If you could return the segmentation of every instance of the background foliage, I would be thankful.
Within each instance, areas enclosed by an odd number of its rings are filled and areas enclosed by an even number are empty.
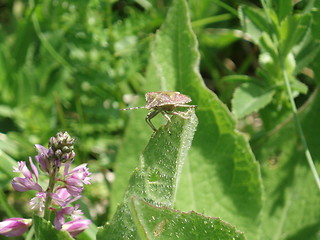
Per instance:
[[[93,220],[94,225],[79,238],[94,239],[98,227],[110,220],[121,202],[131,174],[139,164],[139,157],[152,133],[144,121],[145,111],[120,112],[119,109],[128,106],[140,106],[144,104],[143,94],[148,91],[176,90],[190,96],[199,107],[196,112],[199,122],[190,151],[183,168],[174,208],[184,211],[193,210],[206,216],[219,217],[246,234],[248,239],[320,239],[320,202],[318,189],[304,155],[304,149],[295,124],[285,82],[286,75],[290,83],[304,134],[319,173],[319,110],[320,10],[319,1],[236,1],[204,0],[174,1],[154,0],[118,1],[114,0],[66,1],[18,1],[0,0],[0,194],[0,218],[31,216],[27,203],[29,193],[15,193],[9,183],[14,175],[11,170],[15,163],[35,155],[34,144],[43,144],[58,131],[67,131],[77,139],[76,163],[88,162],[90,170],[94,173],[93,184],[87,187],[81,204],[87,217]],[[151,214],[179,214],[168,209],[158,209],[139,199],[127,199],[133,208],[141,210],[140,220]],[[178,221],[192,220],[201,216],[180,213]],[[158,126],[164,123],[159,116],[154,122]]]

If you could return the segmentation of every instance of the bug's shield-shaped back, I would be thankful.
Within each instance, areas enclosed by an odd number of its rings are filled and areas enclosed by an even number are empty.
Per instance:
[[[146,104],[145,108],[150,109],[156,107],[168,105],[175,105],[184,104],[189,102],[192,100],[188,96],[184,95],[179,92],[169,91],[163,91],[159,92],[150,92],[146,93],[145,97],[146,99]]]

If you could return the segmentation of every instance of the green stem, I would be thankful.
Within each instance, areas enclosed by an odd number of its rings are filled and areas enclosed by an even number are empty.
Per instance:
[[[44,218],[49,221],[50,220],[51,210],[49,209],[52,201],[52,199],[50,195],[51,192],[52,194],[56,181],[56,177],[58,170],[58,168],[57,167],[53,167],[53,170],[51,174],[50,173],[49,185],[46,191],[46,197],[44,211]]]

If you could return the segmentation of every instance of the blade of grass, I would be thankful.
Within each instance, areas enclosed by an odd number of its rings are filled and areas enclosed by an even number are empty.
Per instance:
[[[198,27],[204,26],[205,25],[219,22],[229,20],[235,17],[231,14],[227,13],[225,14],[223,14],[206,18],[201,19],[192,22],[192,26],[193,28]]]

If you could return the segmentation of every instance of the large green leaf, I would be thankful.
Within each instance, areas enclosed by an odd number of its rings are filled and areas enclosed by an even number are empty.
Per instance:
[[[167,89],[175,89],[190,96],[198,106],[197,113],[199,124],[188,158],[183,170],[176,203],[176,208],[187,211],[192,210],[198,211],[211,216],[217,217],[236,225],[239,230],[244,231],[249,238],[254,238],[257,229],[259,213],[262,203],[262,191],[259,167],[245,138],[235,130],[235,121],[227,108],[205,85],[198,71],[199,57],[196,38],[190,26],[188,10],[185,0],[175,1],[162,28],[158,33],[152,55],[158,78],[153,81],[158,81]]]
[[[237,118],[241,118],[246,116],[264,107],[272,100],[272,96],[274,95],[274,91],[263,88],[256,84],[252,83],[244,83],[239,87],[235,90],[234,95],[232,101],[232,110],[235,115]]]
[[[173,207],[176,198],[177,188],[181,173],[181,169],[185,160],[192,141],[193,135],[197,125],[197,120],[194,111],[190,111],[190,116],[187,120],[177,117],[173,117],[172,122],[168,123],[165,127],[161,127],[150,140],[140,158],[140,166],[134,172],[129,182],[123,203],[119,206],[110,224],[105,225],[104,229],[99,232],[98,239],[137,239],[138,234],[137,231],[138,226],[133,220],[133,216],[129,208],[131,196],[137,196],[150,203],[160,206],[164,206]]]
[[[153,47],[150,65],[148,69],[145,91],[176,90],[188,95],[193,99],[192,103],[198,105],[196,112],[199,119],[199,126],[187,161],[183,168],[175,205],[177,209],[188,211],[193,210],[212,216],[217,217],[236,225],[238,229],[248,234],[249,238],[255,236],[258,226],[258,217],[262,202],[262,191],[259,167],[244,136],[235,130],[235,121],[226,106],[206,87],[198,72],[199,56],[197,48],[197,42],[191,28],[187,5],[184,0],[176,0],[173,4],[161,29],[157,34],[155,43]],[[141,150],[144,139],[143,136],[148,129],[142,119],[143,110],[132,113],[126,137],[123,147],[118,159],[119,163],[116,170],[117,178],[113,193],[113,204],[120,202],[124,191],[124,181],[133,169],[134,164],[130,162]],[[141,114],[138,119],[137,114]]]
[[[298,136],[296,127],[291,118],[290,124],[278,126],[278,130],[268,134],[268,138],[262,139],[254,145],[256,154],[261,163],[266,195],[266,201],[262,213],[262,226],[260,234],[260,239],[272,240],[288,239],[292,240],[305,239],[303,240],[319,239],[320,227],[320,195],[312,173],[307,162],[301,142]],[[320,95],[318,94],[310,99],[311,104],[298,116],[302,119],[303,129],[318,171],[320,173],[320,157],[319,142],[320,130],[319,126],[320,118]]]
[[[218,239],[222,240],[239,239],[245,239],[243,233],[237,232],[235,228],[225,223],[218,218],[212,218],[204,216],[194,212],[190,212],[186,213],[164,207],[156,207],[136,198],[132,198],[130,206],[130,210],[134,216],[134,220],[137,225],[139,225],[139,232],[141,239],[155,239],[159,240],[178,239],[184,240],[196,239],[200,240],[205,239]]]

